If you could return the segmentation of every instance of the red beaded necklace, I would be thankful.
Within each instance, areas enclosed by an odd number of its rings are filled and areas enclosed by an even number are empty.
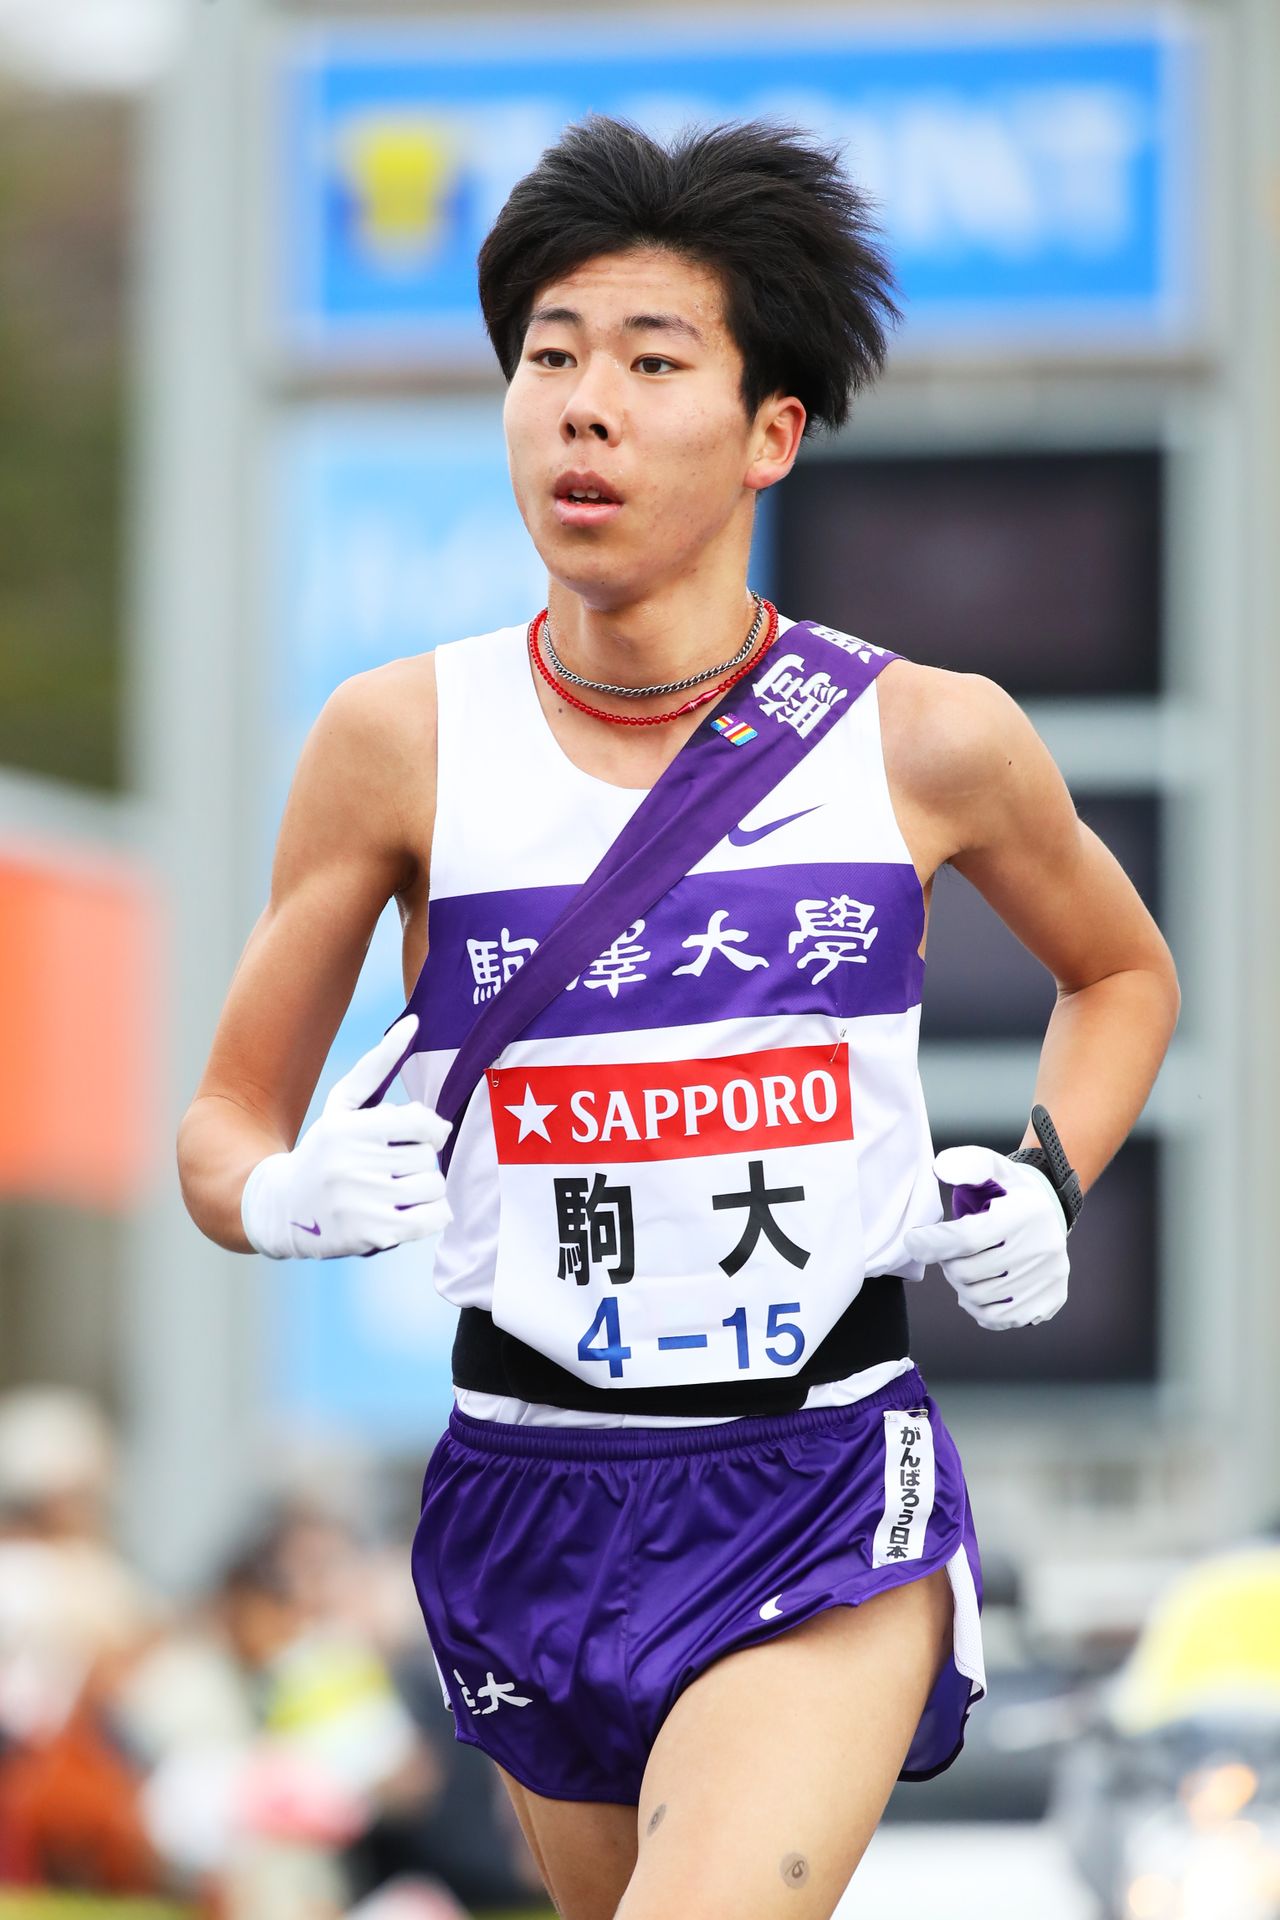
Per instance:
[[[591,716],[619,726],[642,727],[664,724],[695,710],[719,696],[756,667],[761,657],[776,637],[778,625],[777,609],[765,599],[766,628],[763,638],[749,659],[732,674],[674,709],[656,714],[637,715],[612,713],[586,703],[570,692],[555,676],[543,658],[538,644],[539,636],[548,616],[545,608],[528,624],[528,644],[531,660],[542,677],[558,696],[577,709]]]

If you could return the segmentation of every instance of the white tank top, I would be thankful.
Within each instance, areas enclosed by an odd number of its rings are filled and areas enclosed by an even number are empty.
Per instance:
[[[435,1285],[452,1304],[487,1308],[497,1323],[592,1385],[649,1388],[725,1380],[775,1379],[800,1367],[872,1274],[923,1275],[902,1250],[905,1230],[941,1217],[917,1058],[924,898],[888,795],[874,681],[800,763],[651,911],[628,926],[495,1062],[460,1123],[447,1185],[454,1218],[436,1247]],[[409,1096],[432,1103],[478,1009],[524,962],[639,806],[643,791],[614,787],[576,768],[557,743],[538,701],[521,626],[438,648],[438,789],[430,869],[429,954],[415,992],[425,1045],[401,1070]],[[712,1420],[563,1409],[457,1388],[458,1403],[474,1417],[580,1426],[713,1424]],[[806,1407],[853,1402],[910,1367],[908,1355],[807,1391]]]

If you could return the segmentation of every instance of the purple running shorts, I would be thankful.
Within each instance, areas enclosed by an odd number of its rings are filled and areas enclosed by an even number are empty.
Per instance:
[[[762,1642],[833,1605],[852,1604],[946,1566],[956,1610],[952,1655],[933,1688],[899,1777],[925,1780],[948,1768],[961,1749],[968,1712],[985,1691],[980,1629],[981,1569],[961,1461],[917,1368],[853,1405],[699,1427],[602,1429],[516,1425],[478,1420],[455,1409],[429,1463],[412,1557],[415,1584],[458,1740],[481,1747],[529,1790],[558,1799],[637,1804],[646,1759],[666,1715],[689,1682],[728,1652]]]

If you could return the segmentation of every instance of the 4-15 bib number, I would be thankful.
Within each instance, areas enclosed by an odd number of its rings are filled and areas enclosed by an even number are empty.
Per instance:
[[[611,1378],[622,1378],[626,1361],[632,1357],[632,1347],[623,1344],[620,1301],[615,1297],[602,1298],[593,1319],[578,1341],[577,1354],[581,1361],[607,1363]],[[805,1337],[797,1320],[785,1317],[799,1314],[799,1302],[771,1303],[767,1309],[764,1351],[769,1360],[782,1367],[797,1363],[805,1349]],[[739,1306],[720,1323],[735,1332],[738,1369],[745,1370],[751,1367],[750,1339],[746,1306]],[[658,1336],[659,1352],[708,1347],[708,1333]]]

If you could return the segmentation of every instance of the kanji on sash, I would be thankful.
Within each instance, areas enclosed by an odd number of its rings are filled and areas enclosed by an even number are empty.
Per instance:
[[[767,957],[739,951],[743,943],[750,937],[746,930],[727,928],[728,910],[718,909],[710,917],[705,933],[691,935],[682,942],[683,947],[700,949],[696,959],[673,970],[674,976],[687,975],[699,976],[704,972],[713,953],[719,953],[737,970],[745,972],[770,965]]]
[[[712,1208],[718,1211],[746,1208],[747,1218],[738,1244],[719,1264],[725,1273],[732,1277],[749,1259],[763,1232],[777,1252],[792,1265],[803,1269],[811,1254],[789,1238],[773,1217],[771,1208],[776,1205],[795,1203],[804,1200],[804,1186],[770,1189],[765,1186],[763,1160],[753,1160],[748,1163],[749,1188],[747,1192],[713,1195]]]
[[[788,653],[772,659],[767,671],[753,688],[762,712],[790,725],[803,737],[807,736],[828,712],[848,698],[848,689],[838,687],[824,670],[810,671],[801,655]]]
[[[847,654],[857,657],[865,664],[869,664],[873,658],[884,658],[889,650],[823,625],[814,624],[812,628],[813,633],[829,642]]]
[[[589,1284],[591,1263],[617,1262],[607,1274],[612,1285],[622,1285],[633,1279],[635,1268],[634,1222],[631,1189],[625,1185],[609,1185],[602,1174],[596,1171],[589,1189],[585,1178],[557,1178],[553,1182],[559,1243],[558,1278],[574,1278],[579,1287]]]
[[[812,984],[818,985],[841,963],[866,965],[869,950],[878,936],[879,929],[870,925],[875,912],[874,904],[857,901],[846,893],[827,899],[802,899],[796,903],[797,930],[789,935],[788,951],[792,953],[809,942],[815,943],[796,963],[801,971],[814,962],[823,962],[820,970],[812,976]]]
[[[467,939],[465,943],[474,981],[472,1003],[478,1005],[494,996],[537,948],[538,942],[533,938],[514,938],[508,928],[502,927],[498,939]]]
[[[641,944],[640,937],[645,927],[645,919],[639,918],[621,934],[596,958],[584,972],[567,983],[565,991],[574,991],[580,983],[588,989],[604,988],[616,1001],[621,987],[642,982],[647,978],[641,966],[652,958],[652,953]]]

